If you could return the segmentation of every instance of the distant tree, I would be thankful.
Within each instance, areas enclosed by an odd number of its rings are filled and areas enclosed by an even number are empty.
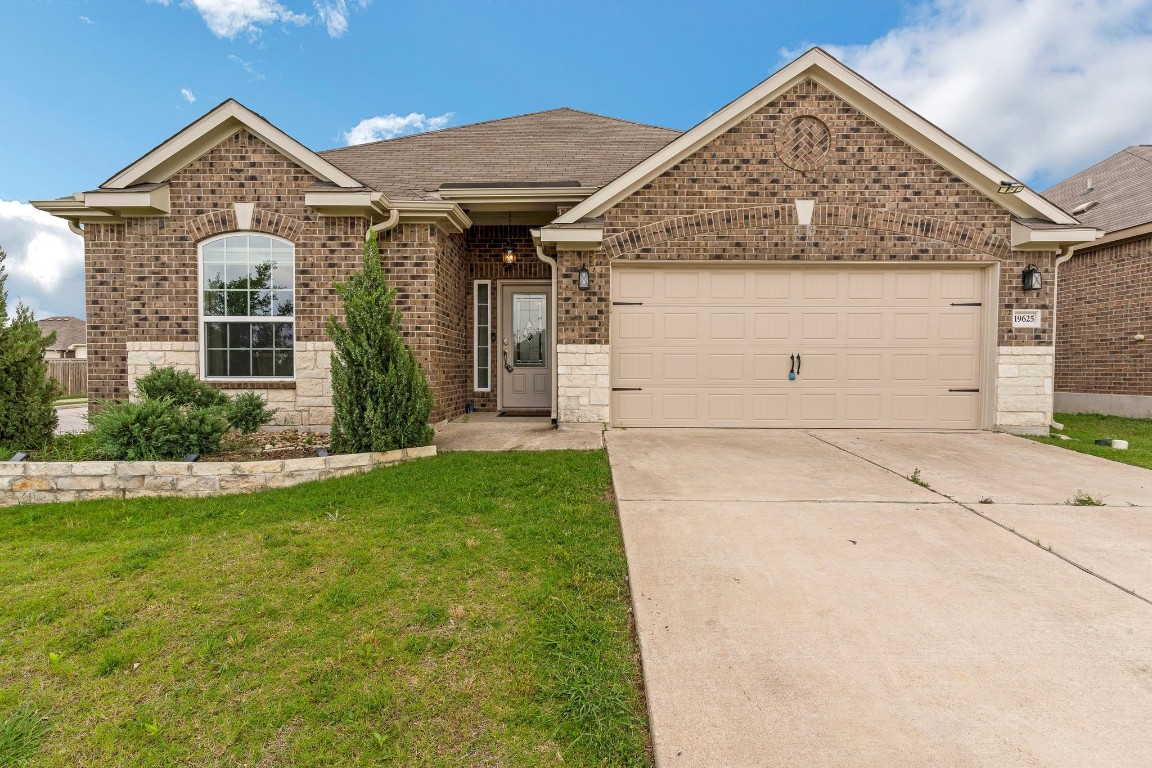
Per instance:
[[[404,342],[401,332],[401,313],[394,305],[395,291],[386,284],[375,232],[364,245],[364,270],[351,276],[347,283],[336,284],[336,290],[344,307],[344,324],[333,315],[328,322],[328,334],[335,347],[332,360],[332,381],[334,414],[331,437],[332,451],[342,453],[384,451],[430,444],[434,433],[428,422],[433,402],[431,390],[415,357]]]
[[[61,386],[48,376],[45,350],[55,342],[55,332],[43,337],[30,309],[22,303],[17,304],[14,319],[8,319],[7,275],[4,265],[7,254],[0,247],[0,444],[22,450],[40,449],[51,440],[58,421],[53,403],[61,394]]]

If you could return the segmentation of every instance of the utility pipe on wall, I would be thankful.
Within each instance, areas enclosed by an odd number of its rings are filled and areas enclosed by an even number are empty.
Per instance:
[[[557,263],[555,259],[546,255],[538,243],[535,247],[538,259],[550,265],[551,273],[551,302],[550,311],[552,319],[550,330],[550,340],[553,358],[551,394],[551,418],[553,426],[558,427],[558,366],[557,331],[558,306],[557,285]]]
[[[1060,254],[1053,262],[1053,289],[1052,310],[1053,343],[1054,351],[1056,343],[1058,286],[1059,282],[1059,266],[1068,261],[1074,254],[1074,246],[1066,246],[1061,249]],[[1064,430],[1064,424],[1055,421],[1053,416],[1050,420],[1050,426],[1059,431]],[[1053,407],[1055,395],[1055,372],[1054,370],[1053,391]]]

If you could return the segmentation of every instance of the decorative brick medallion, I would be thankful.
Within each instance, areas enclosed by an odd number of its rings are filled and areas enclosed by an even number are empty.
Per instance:
[[[813,115],[799,115],[785,123],[776,130],[775,147],[781,162],[790,168],[800,171],[811,171],[820,168],[823,164],[831,146],[831,138],[829,129],[823,121]]]

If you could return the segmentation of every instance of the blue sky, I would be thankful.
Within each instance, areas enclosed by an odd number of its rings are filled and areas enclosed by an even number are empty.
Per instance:
[[[83,314],[81,253],[72,235],[23,203],[92,188],[227,97],[237,98],[313,149],[331,148],[355,140],[566,106],[669,127],[688,128],[813,44],[819,44],[1013,174],[1042,188],[1133,143],[1152,143],[1152,0],[928,0],[924,2],[697,2],[622,0],[611,2],[406,2],[342,0],[4,0],[0,20],[7,71],[0,83],[0,245],[9,253],[9,292],[30,304],[39,314]]]

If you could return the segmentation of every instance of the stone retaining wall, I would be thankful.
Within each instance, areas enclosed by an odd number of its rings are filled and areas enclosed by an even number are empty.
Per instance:
[[[0,506],[99,499],[118,499],[161,496],[204,497],[292,486],[305,482],[365,472],[411,459],[436,456],[435,445],[380,453],[349,454],[318,458],[239,462],[127,462],[105,461],[71,462],[0,462]]]

